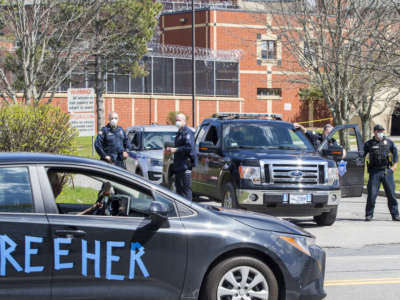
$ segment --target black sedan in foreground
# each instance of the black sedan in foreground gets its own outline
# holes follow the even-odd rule
[[[77,157],[26,153],[2,153],[0,157],[0,299],[142,299],[279,300],[311,300],[325,298],[323,286],[325,261],[325,254],[314,242],[313,236],[288,222],[264,215],[236,210],[226,210],[210,206],[195,204],[124,170],[102,162]]]

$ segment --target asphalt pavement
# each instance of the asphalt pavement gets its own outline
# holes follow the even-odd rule
[[[316,243],[325,249],[327,255],[325,289],[328,295],[326,300],[400,300],[400,222],[392,222],[385,197],[378,197],[373,222],[364,222],[365,212],[366,194],[362,197],[343,199],[339,207],[337,222],[331,227],[319,227],[313,224],[311,218],[290,219],[316,236]]]
[[[400,300],[400,222],[392,222],[385,197],[378,197],[373,222],[364,222],[365,212],[366,194],[361,197],[343,199],[339,206],[337,220],[332,226],[324,227],[319,227],[309,218],[284,218],[302,227],[316,236],[316,243],[326,251],[327,257],[325,279],[325,289],[328,295],[325,300]],[[212,205],[221,205],[212,201]]]

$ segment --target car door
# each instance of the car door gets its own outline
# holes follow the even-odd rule
[[[41,184],[47,195],[45,203],[55,252],[52,291],[53,298],[62,299],[178,299],[181,293],[186,266],[186,243],[181,222],[177,216],[173,201],[164,199],[170,209],[170,218],[161,227],[157,227],[146,214],[137,212],[147,210],[154,198],[151,188],[126,178],[126,173],[119,175],[109,170],[100,170],[49,167],[42,169]],[[112,185],[113,194],[109,196],[106,208],[110,204],[113,208],[107,213],[95,215],[93,211],[85,214],[103,191],[102,187],[108,182]],[[49,178],[52,173],[60,174],[69,180],[63,183],[61,193],[53,193]],[[120,204],[115,216],[113,212],[115,200]]]
[[[44,210],[35,167],[24,165],[0,166],[0,299],[50,299],[51,267],[52,255],[49,237],[49,225]]]
[[[208,171],[206,175],[207,181],[207,185],[209,188],[209,195],[214,198],[218,198],[220,194],[218,190],[218,182],[219,176],[221,172],[222,167],[224,164],[223,158],[221,154],[222,135],[222,131],[221,126],[217,123],[213,123],[210,127],[205,137],[204,141],[210,142],[220,150],[216,153],[213,152],[207,153],[207,162],[208,160],[207,167]]]
[[[364,173],[365,163],[362,139],[358,126],[355,124],[349,124],[345,125],[336,126],[321,145],[318,150],[320,152],[327,147],[328,141],[333,137],[339,145],[343,147],[345,154],[343,158],[337,160],[336,162],[338,166],[341,190],[342,197],[357,197],[361,196],[364,183]]]
[[[199,143],[204,141],[205,136],[209,128],[210,123],[203,123],[198,131],[196,135],[195,144],[197,152],[198,159],[197,166],[192,169],[192,192],[202,195],[208,195],[209,190],[207,181],[208,171],[208,153],[200,152],[199,149]]]
[[[137,171],[138,165],[138,154],[140,150],[141,145],[140,140],[141,135],[139,131],[133,129],[128,132],[128,138],[130,142],[131,148],[129,152],[129,155],[126,161],[126,166],[127,170],[128,170],[135,173]]]

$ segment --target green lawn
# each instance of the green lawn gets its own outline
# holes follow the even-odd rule
[[[98,191],[96,189],[84,187],[77,187],[73,188],[65,185],[62,191],[58,196],[56,200],[57,203],[66,203],[89,204],[94,204],[94,203],[97,199],[97,195]]]
[[[99,157],[94,149],[92,151],[92,137],[78,137],[77,136],[76,141],[78,148],[76,154],[78,156],[86,157],[90,158],[99,159]],[[93,142],[94,144],[94,140],[93,138]]]

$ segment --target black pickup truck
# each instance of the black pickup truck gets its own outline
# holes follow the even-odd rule
[[[344,125],[335,127],[325,141],[316,150],[301,131],[294,128],[293,124],[279,120],[281,116],[273,114],[250,114],[222,113],[203,121],[197,131],[195,137],[198,150],[198,164],[192,171],[194,196],[205,196],[221,202],[225,208],[239,208],[281,216],[313,216],[316,224],[328,226],[336,221],[337,210],[341,197],[356,197],[361,195],[363,186],[364,164],[361,136],[357,125]],[[173,161],[171,156],[165,155],[163,162],[163,184],[174,189]],[[337,140],[336,145],[328,145],[334,136]]]

